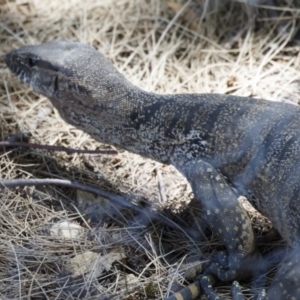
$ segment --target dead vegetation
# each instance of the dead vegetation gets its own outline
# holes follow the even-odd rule
[[[108,201],[107,197],[97,196],[68,187],[47,185],[34,187],[23,187],[1,190],[0,221],[0,299],[161,299],[185,285],[183,265],[188,261],[203,260],[220,246],[214,237],[203,237],[203,227],[197,208],[189,209],[187,205],[193,197],[187,182],[174,169],[121,150],[117,155],[53,152],[48,149],[20,148],[1,148],[0,152],[0,180],[25,179],[65,179],[96,187],[122,200],[118,203]],[[108,57],[123,74],[135,84],[149,91],[165,93],[214,92],[288,101],[298,104],[298,85],[300,60],[298,39],[300,9],[295,9],[298,0],[284,0],[278,8],[279,16],[277,20],[269,20],[264,7],[258,10],[253,24],[246,8],[241,3],[229,3],[202,19],[196,1],[124,0],[21,1],[0,0],[0,133],[2,141],[20,132],[27,135],[32,143],[87,149],[112,149],[96,142],[85,134],[64,123],[45,98],[36,94],[16,79],[4,65],[3,54],[24,44],[40,43],[56,38],[65,38],[91,44]],[[263,218],[256,218],[256,226],[260,232],[267,230]],[[218,289],[226,300],[230,292],[230,285]],[[276,31],[277,21],[286,29],[280,33]]]

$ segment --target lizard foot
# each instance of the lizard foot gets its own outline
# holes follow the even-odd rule
[[[234,281],[231,286],[231,292],[233,300],[244,300],[246,299],[244,295],[242,293],[240,285],[237,281]],[[261,289],[261,291],[260,291],[255,299],[258,300],[265,300],[266,298],[266,291],[265,289]]]
[[[245,256],[228,254],[228,252],[220,251],[211,261],[208,266],[205,270],[204,275],[213,275],[217,277],[221,281],[226,282],[236,280],[245,279],[255,276],[266,273],[266,266],[261,257],[257,252],[250,254],[252,255]]]
[[[212,288],[213,284],[213,280],[211,276],[200,275],[202,276],[199,279],[202,288],[208,300],[223,300],[216,293]],[[241,288],[238,282],[234,281],[231,286],[231,290],[232,298],[234,300],[244,300],[246,299],[242,293]],[[264,288],[259,294],[256,300],[265,300],[266,298],[266,292]]]

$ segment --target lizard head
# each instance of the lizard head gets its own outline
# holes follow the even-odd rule
[[[5,61],[9,69],[22,81],[28,84],[36,91],[46,96],[51,99],[55,99],[57,94],[59,91],[59,79],[64,71],[64,75],[71,77],[72,73],[70,66],[66,66],[66,54],[71,55],[72,50],[67,41],[61,40],[56,40],[37,46],[23,46],[6,54]]]
[[[110,101],[113,97],[116,89],[113,85],[117,83],[124,82],[124,78],[108,60],[91,46],[76,42],[61,39],[52,41],[39,45],[23,46],[6,54],[5,61],[8,67],[19,79],[28,84],[36,91],[48,97],[66,121],[76,126],[74,119],[85,110],[88,115],[89,110],[101,112],[101,107],[109,105]],[[120,78],[121,76],[123,80],[115,80]]]

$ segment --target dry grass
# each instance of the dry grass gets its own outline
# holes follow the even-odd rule
[[[249,26],[249,14],[239,3],[229,4],[202,20],[197,17],[198,10],[189,10],[189,18],[178,15],[185,6],[172,4],[158,0],[124,0],[20,1],[0,0],[0,56],[10,50],[25,44],[41,43],[54,38],[66,38],[91,44],[108,57],[123,74],[135,84],[149,91],[165,93],[196,92],[216,92],[296,102],[298,87],[292,83],[299,78],[299,47],[293,37],[299,28],[300,10],[286,8],[296,5],[297,1],[283,1],[279,13],[286,28],[285,34],[278,34],[275,23],[269,20],[264,9],[259,10],[254,24]],[[102,198],[86,194],[78,194],[73,189],[44,186],[39,188],[21,188],[1,191],[0,220],[0,299],[160,299],[167,296],[171,288],[175,289],[186,283],[180,268],[185,261],[201,257],[200,252],[212,252],[219,246],[215,239],[208,241],[196,242],[181,232],[143,218],[144,223],[139,222],[138,214],[121,207],[114,207]],[[56,178],[71,179],[103,188],[114,194],[121,192],[130,193],[133,202],[137,194],[153,202],[153,210],[165,214],[176,223],[187,226],[192,224],[186,221],[197,216],[197,211],[185,211],[185,207],[192,197],[191,190],[187,183],[174,169],[129,153],[120,151],[117,156],[56,153],[33,149],[6,149],[0,151],[0,179],[25,178]],[[56,112],[49,111],[49,101],[33,92],[11,75],[0,57],[0,127],[1,141],[17,132],[30,133],[30,142],[79,148],[94,149],[104,147],[85,134],[64,123]],[[80,226],[80,234],[75,238],[63,238],[53,231],[53,225],[67,220]],[[77,271],[70,264],[79,254],[96,253],[88,258]],[[229,287],[225,286],[218,291],[228,299]]]

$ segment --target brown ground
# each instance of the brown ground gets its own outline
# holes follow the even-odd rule
[[[19,178],[46,178],[71,179],[116,194],[141,207],[141,196],[153,205],[151,209],[160,217],[162,213],[174,222],[174,228],[163,225],[161,216],[157,221],[152,215],[134,212],[121,206],[112,205],[106,199],[65,187],[27,187],[1,190],[0,239],[0,299],[160,299],[186,284],[181,267],[185,262],[201,258],[200,251],[210,253],[221,247],[213,236],[196,240],[176,228],[176,224],[188,227],[197,219],[196,232],[203,227],[196,209],[190,210],[185,208],[193,197],[189,185],[174,169],[123,151],[115,155],[70,154],[29,148],[2,148],[0,152],[1,180]],[[276,22],[269,20],[265,9],[259,9],[251,26],[249,10],[239,3],[229,5],[201,20],[201,10],[187,5],[196,3],[154,0],[124,0],[20,1],[0,0],[0,130],[1,140],[20,132],[29,135],[29,142],[85,149],[111,148],[94,141],[87,135],[64,123],[45,97],[37,95],[15,78],[4,65],[3,54],[22,45],[38,43],[61,37],[91,44],[108,57],[123,74],[135,84],[149,91],[165,93],[198,92],[214,92],[288,101],[298,104],[298,87],[300,58],[297,34],[299,27],[300,9],[291,9],[298,1],[285,0],[278,11],[282,27],[286,26],[284,33],[278,33]],[[267,231],[269,224],[254,213],[256,229],[260,232]],[[217,289],[226,300],[230,292],[230,286]],[[71,238],[64,235],[67,230],[79,234]]]

